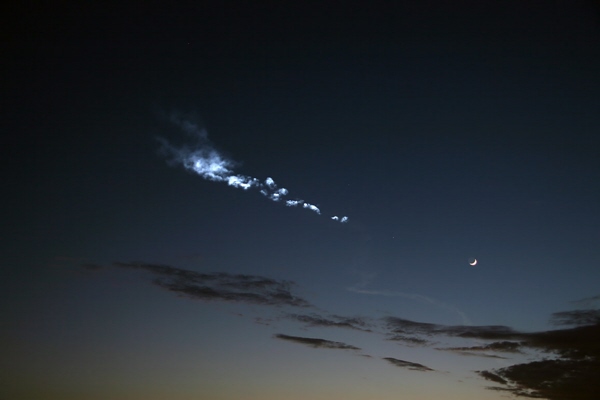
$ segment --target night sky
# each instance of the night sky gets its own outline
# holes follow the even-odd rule
[[[46,3],[4,6],[2,29],[2,226],[0,292],[0,399],[175,400],[359,400],[500,400],[511,396],[563,400],[594,400],[600,391],[600,37],[600,6],[593,0],[457,0],[383,2],[126,2],[95,6]]]

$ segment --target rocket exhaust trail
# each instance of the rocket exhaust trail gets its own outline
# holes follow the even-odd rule
[[[300,199],[283,199],[290,192],[285,188],[280,188],[271,177],[267,177],[264,181],[248,176],[234,173],[234,167],[236,163],[218,152],[209,141],[206,130],[200,128],[194,123],[177,115],[171,115],[170,121],[188,135],[196,139],[196,145],[192,147],[186,146],[176,147],[163,138],[159,138],[161,145],[161,152],[166,155],[171,163],[181,164],[185,168],[196,173],[206,180],[217,182],[224,182],[233,187],[245,190],[256,188],[268,199],[275,202],[284,201],[287,207],[296,207],[300,206],[321,215],[321,210],[315,205]],[[342,223],[348,222],[348,216],[331,216],[331,220]]]

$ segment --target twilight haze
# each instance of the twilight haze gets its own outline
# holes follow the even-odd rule
[[[4,12],[3,159],[3,196],[0,357],[0,399],[217,400],[406,400],[595,399],[600,390],[600,31],[600,7],[596,1],[470,0],[383,2],[123,2],[118,5],[12,5]]]

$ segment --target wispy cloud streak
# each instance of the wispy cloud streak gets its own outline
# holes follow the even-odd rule
[[[367,290],[355,286],[347,288],[349,291],[360,294],[375,295],[390,297],[401,297],[436,306],[457,314],[465,325],[470,325],[471,322],[467,315],[459,309],[454,306],[444,303],[432,298],[418,294],[401,292],[399,291],[377,290]]]
[[[249,303],[265,305],[283,305],[301,307],[311,306],[307,301],[291,293],[292,282],[272,279],[254,275],[219,273],[202,273],[178,268],[170,266],[144,263],[136,263],[114,262],[115,266],[121,268],[145,270],[157,276],[153,283],[158,286],[169,291],[178,293],[193,299],[208,301],[223,301]]]
[[[411,370],[420,371],[434,371],[434,370],[421,364],[416,363],[398,359],[390,357],[385,357],[383,359],[398,367],[405,368],[407,368]]]
[[[600,310],[594,309],[588,309],[584,310],[577,310],[558,312],[552,314],[551,321],[554,325],[589,325],[600,324]]]
[[[507,341],[502,341],[500,342],[493,342],[486,345],[465,347],[458,347],[436,348],[436,350],[449,351],[457,353],[456,354],[496,358],[507,358],[496,355],[495,353],[521,353],[520,349],[521,345],[519,342]]]
[[[360,348],[341,342],[326,340],[326,339],[303,337],[293,336],[282,334],[277,334],[273,337],[284,340],[298,343],[306,345],[315,348],[337,349],[346,350],[360,350]]]
[[[320,327],[342,328],[387,335],[388,340],[400,341],[410,345],[424,346],[465,356],[475,356],[507,359],[514,355],[528,355],[531,350],[535,355],[534,361],[511,365],[500,369],[474,371],[481,377],[493,383],[488,389],[528,398],[542,398],[550,400],[595,400],[600,392],[600,316],[597,310],[586,309],[553,313],[550,321],[558,325],[576,325],[572,328],[532,332],[522,332],[503,325],[447,325],[416,321],[390,316],[378,319],[352,316],[346,317],[333,314],[304,313],[284,311],[281,317],[303,323],[307,328]],[[277,306],[311,307],[311,303],[292,293],[293,283],[260,276],[214,272],[204,273],[159,264],[115,262],[114,267],[146,271],[154,275],[153,284],[185,297],[205,301],[222,301]],[[348,350],[358,351],[362,349],[342,342],[318,338],[275,334],[274,338],[293,342],[316,348]],[[481,343],[476,346],[442,347],[435,345],[434,338],[445,337],[463,339],[474,339]],[[434,371],[421,364],[386,356],[384,360],[397,367],[420,371]],[[99,264],[83,263],[82,267],[89,270],[98,270],[102,268]],[[275,320],[256,318],[254,322],[268,325]]]
[[[312,314],[288,314],[287,318],[301,322],[311,327],[327,327],[344,328],[364,331],[371,332],[370,325],[363,317],[345,317],[334,315],[325,317],[314,313]]]

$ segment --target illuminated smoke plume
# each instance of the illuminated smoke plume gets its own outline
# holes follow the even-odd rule
[[[235,162],[227,158],[216,150],[210,142],[205,129],[201,129],[197,124],[177,115],[171,115],[170,122],[178,127],[197,142],[192,148],[186,145],[179,147],[174,146],[163,138],[159,138],[162,153],[166,155],[171,163],[182,164],[185,168],[194,172],[207,180],[218,182],[226,182],[228,185],[246,190],[255,187],[266,197],[274,202],[285,201],[285,206],[292,207],[300,206],[321,215],[321,210],[315,205],[300,199],[283,199],[290,192],[285,188],[279,188],[272,178],[268,177],[263,181],[253,177],[234,173]],[[348,222],[348,217],[331,216],[332,220],[342,223]]]

